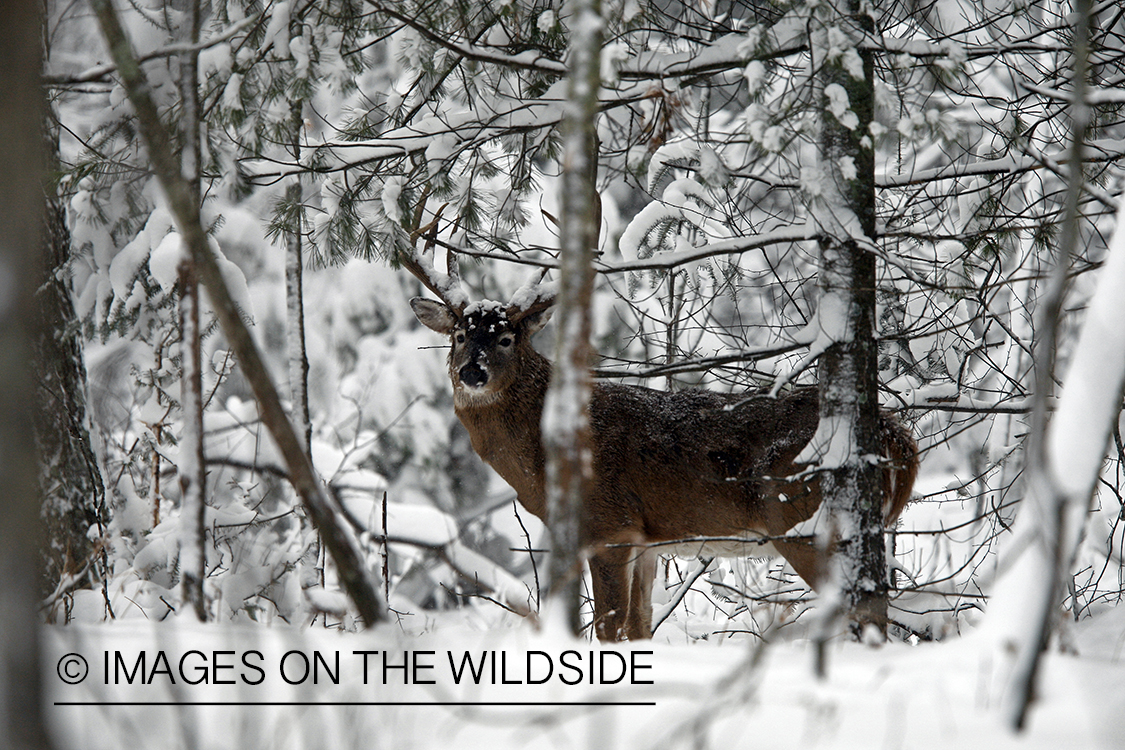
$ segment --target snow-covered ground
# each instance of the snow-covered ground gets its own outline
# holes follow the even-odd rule
[[[814,677],[812,643],[784,633],[765,646],[755,638],[672,644],[670,634],[651,643],[603,648],[499,615],[491,623],[453,613],[389,625],[357,634],[313,629],[196,624],[185,620],[54,627],[44,630],[48,715],[60,747],[93,748],[397,748],[764,748],[1124,748],[1125,740],[1125,608],[1115,608],[1066,627],[1063,650],[1053,647],[1043,666],[1040,694],[1025,732],[1016,735],[1003,726],[997,707],[1000,681],[994,647],[978,634],[913,646],[901,643],[873,647],[842,640],[831,645],[827,678]],[[69,686],[82,672],[75,654],[84,658],[89,671],[83,681]]]

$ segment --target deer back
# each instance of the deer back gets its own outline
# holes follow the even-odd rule
[[[599,485],[596,502],[607,507],[590,510],[592,515],[607,515],[604,534],[627,519],[612,516],[611,507],[637,513],[631,524],[639,524],[645,538],[658,541],[699,536],[721,536],[751,531],[761,534],[779,534],[810,515],[816,508],[807,483],[786,479],[804,469],[793,461],[815,432],[817,421],[816,389],[802,389],[773,399],[767,396],[733,396],[700,390],[665,392],[634,386],[599,384],[595,389],[591,407],[591,418],[595,439],[595,469]]]

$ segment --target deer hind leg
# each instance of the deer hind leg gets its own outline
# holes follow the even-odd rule
[[[630,594],[626,625],[626,634],[629,640],[649,639],[652,635],[652,589],[656,571],[657,555],[648,547],[638,547],[633,550],[631,566]]]
[[[777,540],[772,543],[779,554],[783,557],[810,588],[816,590],[824,577],[824,556],[821,549],[815,544],[809,541],[803,540],[790,541]]]

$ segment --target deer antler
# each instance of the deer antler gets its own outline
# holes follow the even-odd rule
[[[469,298],[462,288],[456,256],[451,249],[447,252],[447,273],[442,273],[435,268],[430,258],[436,242],[441,215],[448,204],[444,204],[436,211],[433,219],[413,232],[411,236],[411,252],[399,252],[396,259],[399,265],[414,276],[441,301],[450,309],[456,318],[461,318],[469,303]],[[506,307],[506,315],[513,324],[531,315],[537,314],[555,305],[558,291],[556,282],[544,282],[546,271],[517,290]],[[424,196],[415,213],[415,224],[420,224],[427,196]],[[418,239],[426,238],[424,250],[420,253],[416,249]]]
[[[411,238],[411,253],[400,252],[396,259],[400,265],[414,276],[428,289],[450,308],[456,318],[460,318],[469,301],[468,297],[462,288],[455,259],[450,257],[447,264],[448,274],[439,272],[425,253],[432,251],[436,241],[440,218],[447,204],[443,204],[437,211],[433,220],[426,225],[413,232]],[[415,247],[418,239],[426,235],[427,242],[424,253],[418,253]],[[416,215],[416,221],[420,221],[423,206],[420,205]]]
[[[558,286],[556,282],[543,282],[546,272],[544,269],[537,279],[533,279],[517,290],[510,300],[506,309],[506,315],[509,321],[513,324],[524,318],[550,308],[555,304],[558,292]]]
[[[544,269],[537,280],[532,280],[516,291],[506,307],[507,318],[513,323],[554,306],[558,293],[558,286],[556,282],[543,282],[546,272]],[[595,192],[594,218],[595,224],[598,228],[598,235],[595,239],[595,246],[600,243],[601,217],[602,207],[600,194]],[[561,230],[561,222],[547,210],[541,209],[542,216]]]

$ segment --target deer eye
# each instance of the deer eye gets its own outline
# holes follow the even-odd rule
[[[465,341],[465,334],[462,332],[458,332],[455,336],[455,342],[462,345]]]
[[[499,339],[499,345],[506,348],[510,346],[513,342],[512,336],[504,336]]]

